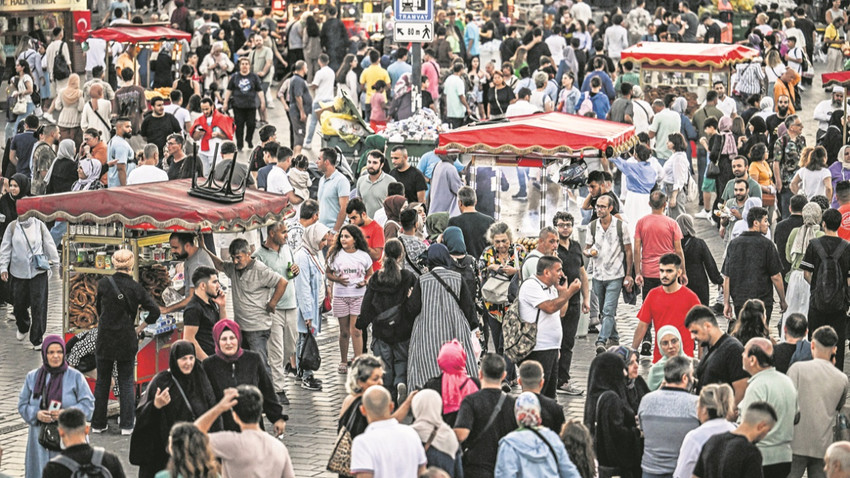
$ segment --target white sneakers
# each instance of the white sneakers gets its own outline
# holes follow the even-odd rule
[[[701,209],[701,210],[693,216],[696,218],[701,219],[705,219],[710,221],[712,220],[712,216],[710,211],[706,211],[705,209]]]

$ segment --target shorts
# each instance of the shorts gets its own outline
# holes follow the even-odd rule
[[[289,116],[292,127],[293,141],[293,145],[303,146],[306,135],[306,121],[300,121],[300,116],[297,107],[290,110]]]
[[[712,178],[708,178],[706,177],[703,181],[701,190],[703,191],[701,192],[706,192],[710,193],[716,191],[716,180]]]
[[[359,316],[360,314],[363,297],[342,297],[334,296],[332,302],[333,316],[338,317]]]

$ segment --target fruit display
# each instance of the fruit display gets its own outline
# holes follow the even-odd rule
[[[533,251],[532,250],[536,249],[539,239],[536,237],[524,237],[519,239],[518,243],[523,246],[527,252]]]
[[[161,306],[166,305],[162,297],[163,293],[171,284],[171,279],[167,268],[161,264],[154,264],[150,266],[139,268],[139,276],[141,285],[149,292],[156,303]]]
[[[69,320],[69,324],[74,327],[81,329],[91,329],[97,326],[98,320],[98,314],[95,306],[96,302],[97,286],[98,276],[93,274],[76,274],[69,281],[69,301],[68,306]]]
[[[156,97],[169,98],[172,88],[168,87],[162,87],[144,91],[147,100],[149,101]]]

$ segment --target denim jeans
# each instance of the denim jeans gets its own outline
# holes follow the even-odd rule
[[[56,221],[53,227],[50,231],[51,236],[57,246],[61,244],[62,239],[67,231],[67,227],[68,223],[65,221]]]
[[[388,388],[394,400],[397,400],[397,386],[401,383],[407,383],[408,356],[409,340],[395,344],[390,344],[375,338],[372,342],[371,346],[373,354],[381,358],[385,365],[383,379],[384,386]]]
[[[12,131],[16,133],[19,123],[23,121],[24,119],[35,111],[36,105],[32,102],[28,102],[26,112],[23,114],[17,115]],[[14,107],[13,103],[10,107]]]
[[[521,196],[527,195],[527,181],[529,173],[529,167],[517,167],[516,169],[518,178],[519,186],[519,190],[518,195]]]
[[[30,279],[20,279],[10,275],[10,279],[13,310],[18,331],[22,333],[29,331],[29,340],[34,345],[41,345],[43,336],[46,330],[47,320],[48,292],[48,274],[44,271]]]
[[[777,203],[780,219],[784,219],[790,217],[790,200],[793,194],[787,184],[785,184],[782,190],[776,194]]]
[[[504,353],[504,342],[502,328],[502,323],[498,321],[488,313],[485,313],[486,321],[489,325],[490,330],[494,345],[494,352],[502,356],[505,360],[507,373],[506,380],[511,381],[515,380],[517,374],[515,365]]]
[[[262,330],[260,331],[242,331],[242,347],[246,349],[260,354],[262,362],[266,369],[267,373],[271,376],[271,370],[268,363],[268,353],[267,346],[270,336],[271,330]]]
[[[113,366],[117,364],[119,394],[120,415],[119,428],[128,430],[134,428],[135,408],[134,360],[119,361],[97,357],[97,379],[94,392],[95,405],[91,423],[92,428],[103,429],[107,427],[107,409],[109,393],[111,386]],[[154,394],[155,391],[148,391]]]
[[[319,118],[316,110],[320,108],[319,100],[314,100],[311,109],[311,113],[308,120],[308,125],[304,145],[305,148],[309,148],[312,142],[312,139],[315,133]],[[326,101],[332,101],[330,100],[323,100]]]
[[[307,333],[299,333],[298,336],[296,348],[296,366],[298,370],[301,374],[302,379],[308,379],[313,377],[314,372],[310,370],[301,370],[300,363],[300,357],[304,346],[306,341],[306,337]]]
[[[602,325],[597,339],[597,343],[605,343],[608,339],[619,340],[619,334],[616,328],[616,318],[617,306],[624,278],[620,278],[611,280],[598,280],[594,278],[592,282],[592,288],[599,301],[602,319]]]

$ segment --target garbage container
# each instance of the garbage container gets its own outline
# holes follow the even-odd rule
[[[413,167],[418,167],[418,164],[422,156],[427,153],[436,149],[438,145],[438,140],[426,141],[428,140],[408,140],[401,142],[396,142],[388,141],[386,147],[385,156],[389,158],[394,147],[401,145],[407,149],[409,164]]]

